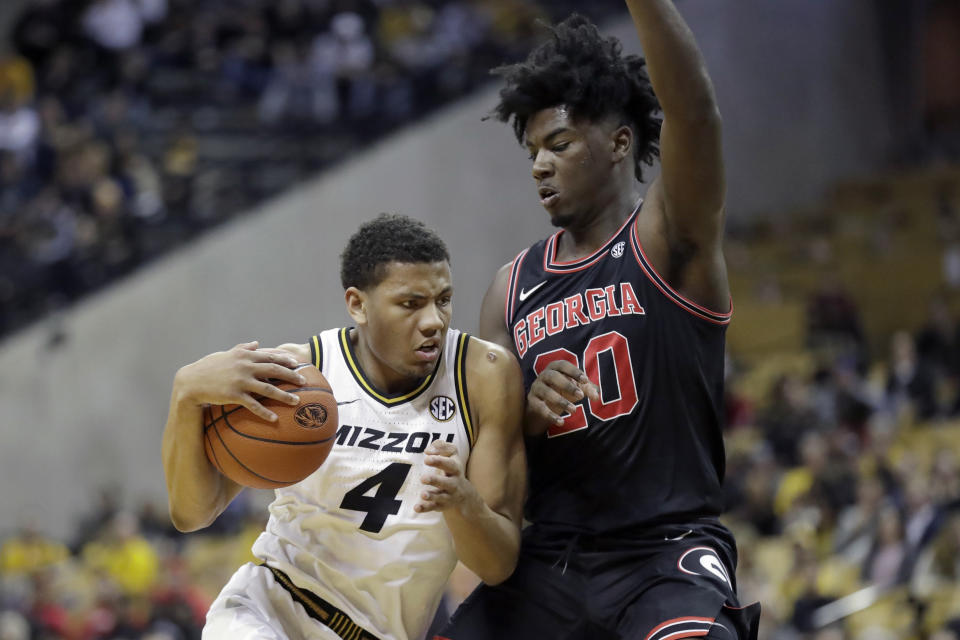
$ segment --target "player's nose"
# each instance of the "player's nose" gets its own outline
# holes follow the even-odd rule
[[[424,335],[431,335],[443,329],[445,325],[445,317],[439,308],[435,305],[426,305],[420,317],[419,328]]]
[[[546,161],[545,156],[542,152],[538,152],[534,160],[532,167],[532,174],[534,179],[539,182],[553,174],[553,164]]]

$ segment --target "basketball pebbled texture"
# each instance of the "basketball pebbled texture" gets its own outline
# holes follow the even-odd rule
[[[329,384],[319,370],[311,364],[301,364],[295,369],[307,379],[303,385],[271,380],[279,388],[299,396],[299,405],[291,406],[272,399],[259,398],[260,402],[278,416],[276,423],[263,420],[241,405],[209,405],[203,408],[204,447],[207,457],[218,470],[233,481],[251,488],[272,489],[291,485],[307,477],[323,463],[332,448],[338,424],[337,404]]]

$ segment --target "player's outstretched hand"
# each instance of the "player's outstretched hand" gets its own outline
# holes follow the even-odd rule
[[[258,342],[250,342],[237,345],[229,350],[210,354],[195,362],[181,368],[177,373],[175,383],[183,398],[198,405],[209,404],[240,404],[265,420],[274,421],[277,417],[257,399],[268,398],[294,406],[300,401],[295,395],[282,390],[268,380],[283,381],[301,385],[305,379],[294,369],[299,363],[291,353],[275,349],[258,349]]]
[[[466,478],[465,470],[455,445],[441,440],[434,440],[425,451],[425,464],[433,469],[426,471],[420,480],[424,486],[414,509],[418,513],[437,511],[444,511],[451,508],[458,508],[466,503],[477,501],[482,504],[482,499],[473,486]]]
[[[573,413],[576,409],[575,403],[587,397],[593,400],[600,400],[599,389],[591,382],[583,371],[566,360],[555,360],[546,367],[532,384],[527,396],[525,431],[528,435],[538,435],[544,433],[550,426],[563,424],[565,415]]]

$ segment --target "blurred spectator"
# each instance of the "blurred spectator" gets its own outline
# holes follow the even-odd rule
[[[82,24],[84,32],[93,42],[105,49],[112,51],[119,51],[131,48],[140,42],[144,26],[144,18],[135,0],[93,0],[82,16]]]
[[[863,576],[865,580],[883,586],[893,585],[901,576],[901,568],[907,556],[907,545],[904,537],[903,524],[900,512],[892,505],[885,505],[880,509],[876,534],[869,554],[863,566]]]
[[[70,636],[71,627],[70,611],[66,605],[64,595],[56,583],[54,574],[48,569],[34,574],[32,581],[33,587],[33,597],[29,616],[38,637],[43,639],[66,638]]]
[[[768,447],[760,444],[745,460],[734,459],[729,466],[730,474],[725,484],[728,509],[732,517],[749,524],[759,535],[772,536],[781,533],[780,521],[774,510],[774,501],[778,483],[780,479],[780,471]]]
[[[81,517],[74,529],[75,535],[71,542],[71,549],[76,553],[90,542],[99,537],[102,529],[111,522],[120,510],[121,496],[119,488],[113,485],[101,487],[96,496],[92,509],[85,515]]]
[[[881,479],[873,474],[868,473],[860,475],[857,479],[856,502],[846,507],[839,515],[834,537],[834,550],[852,564],[862,565],[868,556],[879,525],[880,512],[885,503],[885,488]]]
[[[865,337],[857,305],[835,274],[828,274],[823,276],[820,284],[807,302],[807,340],[810,347],[824,350],[830,353],[853,354],[860,363],[865,356]]]
[[[943,516],[937,504],[933,501],[930,477],[926,474],[918,474],[907,479],[904,491],[904,537],[908,550],[913,554],[917,553],[930,542],[939,528]]]
[[[815,481],[827,472],[827,468],[829,461],[829,451],[826,439],[818,432],[808,432],[802,436],[800,446],[800,464],[785,472],[780,480],[774,502],[774,510],[781,517],[786,515],[796,501],[806,498],[814,486]]]
[[[925,323],[917,333],[915,343],[917,355],[922,363],[933,368],[943,375],[953,378],[960,376],[960,327],[952,315],[944,299],[939,297],[931,301],[928,317]]]
[[[41,534],[35,526],[24,525],[17,534],[6,539],[0,546],[0,574],[15,575],[32,575],[66,560],[70,554],[66,546]]]
[[[31,634],[30,626],[25,617],[16,611],[9,610],[0,612],[0,640],[30,640]]]
[[[960,582],[960,514],[953,514],[947,520],[934,539],[918,558],[912,580],[912,590],[919,598],[927,598]]]
[[[0,85],[0,150],[12,152],[21,163],[30,163],[40,134],[40,120],[35,109],[16,97],[15,89],[8,85]]]
[[[757,421],[772,448],[779,464],[786,466],[794,466],[799,462],[798,447],[799,442],[808,431],[821,431],[823,426],[811,405],[809,387],[799,375],[785,374],[773,385],[770,398],[766,404],[766,409],[758,415]]]
[[[799,542],[795,542],[793,546],[793,566],[790,571],[790,578],[784,586],[786,598],[793,603],[793,611],[790,622],[795,630],[802,632],[810,632],[815,630],[814,613],[822,606],[830,602],[832,598],[822,593],[818,584],[818,565],[815,554],[809,547]]]
[[[901,331],[894,334],[891,339],[889,373],[887,383],[887,402],[892,411],[898,415],[906,403],[910,407],[920,419],[927,420],[938,414],[936,381],[931,367],[917,356],[913,338],[908,332]]]
[[[854,435],[862,442],[865,438],[870,418],[877,408],[877,404],[864,377],[853,358],[839,358],[834,364],[827,394],[832,397],[833,405],[832,409],[837,426]]]
[[[935,453],[930,475],[929,483],[933,500],[945,510],[953,510],[960,509],[960,464],[957,452],[951,448],[945,448]]]
[[[121,511],[115,515],[112,521],[99,537],[86,544],[82,551],[83,562],[92,569],[103,572],[121,587],[123,594],[133,597],[145,595],[156,582],[159,570],[159,561],[156,552],[147,540],[140,535],[138,519],[131,512]]]

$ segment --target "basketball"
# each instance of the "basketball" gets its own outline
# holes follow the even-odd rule
[[[279,388],[299,396],[300,403],[294,407],[271,399],[260,399],[261,403],[279,417],[276,422],[265,421],[241,405],[208,405],[203,409],[204,444],[207,457],[218,470],[232,480],[247,487],[262,489],[273,489],[293,484],[307,477],[323,463],[332,448],[338,424],[337,404],[328,382],[317,368],[310,364],[302,364],[295,368],[306,380],[303,386],[273,380]]]

